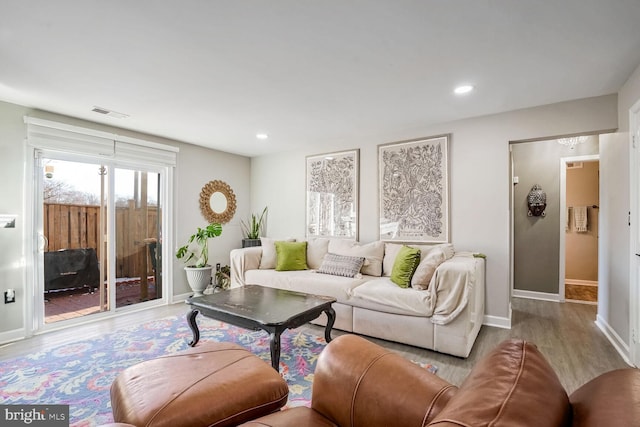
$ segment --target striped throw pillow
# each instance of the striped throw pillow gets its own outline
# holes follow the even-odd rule
[[[319,273],[328,274],[352,278],[359,274],[365,259],[364,257],[360,257],[341,255],[331,253],[327,253],[324,257],[321,265],[317,272]]]

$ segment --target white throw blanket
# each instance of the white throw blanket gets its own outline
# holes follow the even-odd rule
[[[462,257],[473,258],[473,253],[469,252],[458,252],[449,262],[456,266],[454,268],[450,268],[445,271],[437,270],[433,277],[428,291],[434,306],[433,313],[430,319],[432,323],[440,325],[445,325],[454,320],[457,316],[468,304],[469,291],[469,287],[473,285],[475,270],[475,265],[471,270],[468,263],[462,261]]]
[[[587,206],[579,206],[573,208],[574,216],[574,221],[575,227],[577,232],[588,232],[587,210]]]

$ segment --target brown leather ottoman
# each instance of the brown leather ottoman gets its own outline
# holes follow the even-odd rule
[[[128,423],[137,426],[165,426],[169,427],[190,426],[233,426],[278,410],[286,403],[288,396],[288,385],[270,365],[239,345],[228,343],[202,343],[196,347],[179,353],[143,362],[126,369],[118,375],[111,387],[111,402],[114,422]]]

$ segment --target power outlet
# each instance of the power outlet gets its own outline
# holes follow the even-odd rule
[[[4,300],[5,304],[10,303],[14,303],[16,302],[15,295],[15,291],[13,290],[8,290],[4,292]]]

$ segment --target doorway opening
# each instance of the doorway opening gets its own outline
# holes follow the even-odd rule
[[[598,300],[598,246],[599,224],[599,163],[598,156],[581,156],[561,159],[561,186],[565,189],[564,196],[561,200],[563,212],[563,227],[560,238],[564,256],[564,268],[560,281],[564,286],[564,292],[560,286],[561,294],[565,301],[596,305]]]
[[[513,287],[512,296],[517,297],[565,302],[566,240],[567,223],[568,218],[566,197],[566,181],[567,171],[578,171],[578,162],[597,161],[599,154],[599,137],[592,135],[586,137],[582,143],[574,147],[563,145],[558,139],[515,142],[511,142],[510,147],[512,163],[512,220],[513,274],[512,281]],[[536,212],[531,209],[538,195],[544,202],[539,207],[543,207],[542,212]],[[577,200],[575,206],[598,204],[598,202],[581,202]]]

